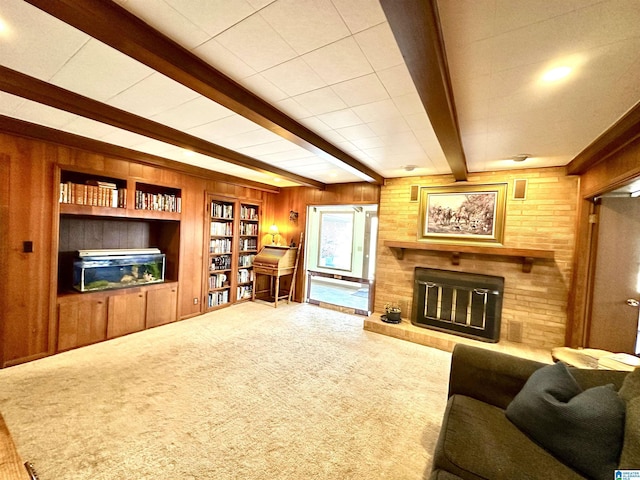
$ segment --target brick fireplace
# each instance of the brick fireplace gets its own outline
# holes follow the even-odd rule
[[[416,242],[420,203],[411,201],[411,186],[440,186],[454,184],[451,176],[414,177],[389,179],[381,189],[374,316],[379,316],[388,302],[398,302],[403,309],[403,315],[412,337],[414,330],[409,322],[413,315],[414,268],[421,267],[504,277],[504,291],[499,339],[518,343],[535,348],[548,348],[563,345],[567,318],[568,286],[571,280],[578,199],[578,178],[564,175],[564,168],[547,168],[504,172],[471,174],[468,183],[484,184],[506,182],[508,186],[503,246],[511,248],[552,250],[554,255],[553,260],[537,259],[528,273],[524,268],[521,261],[513,257],[467,254],[452,261],[452,254],[445,251],[407,250],[399,259],[384,241]],[[527,179],[526,197],[522,200],[513,199],[514,179]]]

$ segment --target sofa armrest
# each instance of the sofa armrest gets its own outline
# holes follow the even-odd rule
[[[458,343],[453,349],[449,386],[449,397],[456,394],[465,395],[495,406],[505,409],[524,385],[534,371],[547,364],[490,350]],[[611,384],[618,390],[628,372],[607,370],[599,370],[569,368],[581,387],[585,389],[600,385]]]
[[[467,396],[501,408],[505,409],[522,388],[531,374],[546,364],[494,351],[458,343],[453,349],[449,386],[449,396],[458,394]]]

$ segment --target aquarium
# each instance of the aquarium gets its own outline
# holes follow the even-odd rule
[[[84,292],[123,288],[163,282],[165,273],[165,255],[155,248],[141,249],[86,250],[79,250],[73,265],[73,287],[80,292]]]

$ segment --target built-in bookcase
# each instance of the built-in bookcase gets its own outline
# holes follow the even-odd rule
[[[239,254],[237,278],[236,297],[237,301],[252,299],[254,274],[253,265],[253,261],[258,251],[259,236],[260,206],[256,204],[244,203],[240,202],[239,243]]]
[[[241,201],[231,197],[224,197],[208,194],[207,199],[207,218],[206,222],[207,240],[205,287],[205,304],[207,310],[213,310],[237,302],[251,299],[253,286],[253,260],[259,248],[260,216],[260,204]]]

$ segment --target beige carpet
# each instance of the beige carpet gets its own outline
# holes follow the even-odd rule
[[[418,479],[428,477],[433,449],[445,405],[450,357],[448,353],[363,330],[363,318],[307,305],[281,304],[277,309],[260,303],[245,303],[205,315],[0,371],[0,407],[22,457],[33,462],[42,480],[88,479]]]

